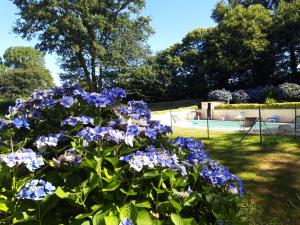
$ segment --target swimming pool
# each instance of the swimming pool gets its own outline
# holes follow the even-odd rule
[[[214,120],[209,120],[208,123],[210,129],[221,130],[240,130],[243,123],[243,121],[232,121]],[[192,120],[190,121],[177,121],[172,125],[176,126],[181,127],[202,128],[207,128],[207,121],[205,120]],[[262,121],[262,129],[277,129],[280,124],[272,123],[265,122],[264,124]],[[259,122],[258,122],[254,125],[253,129],[259,129]],[[246,130],[249,129],[247,126]]]

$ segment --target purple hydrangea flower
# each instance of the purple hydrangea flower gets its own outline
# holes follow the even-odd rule
[[[120,223],[119,225],[135,225],[133,223],[129,218],[125,217]]]
[[[23,128],[30,129],[30,126],[27,119],[25,118],[13,118],[13,123],[16,128],[19,129]]]
[[[0,131],[2,129],[9,124],[6,120],[0,119]]]
[[[110,96],[97,93],[93,92],[94,93],[86,93],[83,97],[84,100],[88,103],[96,106],[97,107],[105,107],[113,105],[115,102],[115,100]]]
[[[80,117],[75,117],[71,116],[63,121],[61,124],[62,126],[65,125],[75,126],[76,124],[80,122],[85,125],[89,124],[94,125],[94,121],[93,118],[84,116],[82,115],[78,116]]]
[[[88,142],[93,142],[91,141],[97,142],[101,140],[112,141],[116,143],[118,143],[122,140],[124,139],[124,132],[114,129],[110,127],[98,127],[94,128],[86,127],[77,134],[76,137],[83,137],[84,140]]]
[[[202,142],[200,141],[196,142],[194,139],[190,138],[189,138],[178,137],[174,139],[172,143],[176,145],[181,148],[188,150],[195,151],[202,151],[204,150],[204,146]]]
[[[11,167],[15,167],[13,166],[24,164],[28,170],[32,172],[44,165],[44,162],[42,156],[37,154],[33,151],[30,149],[22,149],[15,152],[9,154],[4,157],[3,157],[1,161],[5,162],[7,166]]]
[[[142,118],[144,118],[149,121],[151,116],[151,115],[146,102],[142,101],[129,101],[128,104],[129,116],[133,119],[138,120]]]
[[[126,97],[126,91],[124,89],[120,88],[113,88],[111,89],[105,89],[103,92],[104,95],[107,95],[117,99],[121,99]]]
[[[39,111],[34,110],[34,111],[30,113],[29,117],[34,119],[38,119],[36,120],[40,119],[41,115],[41,112]]]
[[[166,135],[168,133],[172,133],[172,130],[170,126],[160,124],[160,122],[155,122],[151,124],[147,127],[147,128],[145,132],[145,136],[149,137],[150,139],[155,140],[157,139],[157,135],[160,134]]]
[[[70,164],[75,165],[81,162],[81,156],[77,154],[76,153],[75,149],[71,148],[73,149],[66,150],[66,152],[62,155],[58,157],[58,159],[53,158],[54,165],[57,167],[59,167],[63,164]]]
[[[44,99],[40,101],[40,103],[35,105],[34,108],[37,109],[49,109],[53,108],[56,104],[57,103],[56,100],[55,100],[52,98],[47,99],[49,98],[45,99]]]
[[[25,184],[25,185],[20,191],[17,195],[17,198],[22,199],[28,199],[36,201],[43,200],[47,195],[51,195],[54,193],[55,189],[55,187],[49,182],[42,180],[35,179],[31,181]]]
[[[149,147],[148,149],[147,147],[145,152],[139,151],[129,155],[120,157],[121,162],[122,161],[126,161],[129,165],[130,167],[139,172],[140,171],[145,167],[152,169],[153,168],[157,167],[166,168],[166,167],[176,171],[182,172],[180,173],[184,176],[188,175],[185,166],[181,164],[176,154],[171,153],[166,150],[160,151],[156,149],[153,147]]]
[[[35,144],[37,147],[38,148],[47,147],[45,146],[50,146],[54,147],[57,146],[58,142],[58,141],[62,139],[63,135],[62,133],[57,133],[59,134],[50,134],[47,136],[43,136],[45,135],[40,136],[35,142]]]
[[[206,152],[202,151],[203,152],[192,152],[189,154],[188,155],[186,159],[190,162],[198,166],[202,165],[208,162],[209,160],[209,156]]]
[[[200,174],[204,179],[206,182],[210,183],[214,186],[219,187],[224,186],[228,188],[231,192],[238,194],[243,195],[244,191],[243,185],[241,180],[236,176],[233,174],[229,172],[229,170],[217,162],[213,161],[210,161],[207,167],[204,167]]]
[[[63,98],[62,98],[60,103],[63,107],[68,108],[70,108],[75,102],[74,98],[67,96],[63,96]]]

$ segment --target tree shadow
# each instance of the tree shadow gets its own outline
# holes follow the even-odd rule
[[[239,142],[242,134],[223,133],[222,135],[212,135],[210,139],[202,139],[208,152],[212,158],[221,162],[233,172],[243,179],[246,192],[244,203],[251,209],[248,220],[249,224],[270,225],[295,225],[300,224],[300,200],[296,197],[300,192],[300,137],[296,139],[290,136],[264,136],[262,145],[259,144],[259,136],[255,135],[249,135],[243,142]]]

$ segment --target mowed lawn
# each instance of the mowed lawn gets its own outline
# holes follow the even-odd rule
[[[259,144],[259,136],[247,136],[242,143],[238,143],[242,134],[212,133],[210,140],[202,139],[205,145],[206,149],[210,154],[212,158],[217,160],[222,163],[243,180],[246,191],[246,195],[243,200],[243,207],[245,207],[246,213],[247,224],[260,225],[300,225],[300,137],[296,139],[292,137],[280,136],[264,136],[263,146]],[[175,128],[172,137],[180,136],[200,138],[199,130]]]

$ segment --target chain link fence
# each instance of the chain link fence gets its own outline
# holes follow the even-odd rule
[[[241,143],[249,135],[257,135],[260,143],[263,143],[263,137],[267,136],[276,138],[276,136],[293,136],[296,138],[300,137],[300,109],[295,103],[294,108],[284,109],[272,109],[266,108],[262,105],[254,109],[213,109],[213,106],[210,106],[205,109],[188,109],[180,111],[173,110],[171,109],[159,115],[154,114],[153,116],[155,120],[160,120],[162,123],[170,125],[176,129],[191,129],[199,134],[203,138],[213,139],[214,137],[223,133],[230,134],[237,134],[241,136]]]

